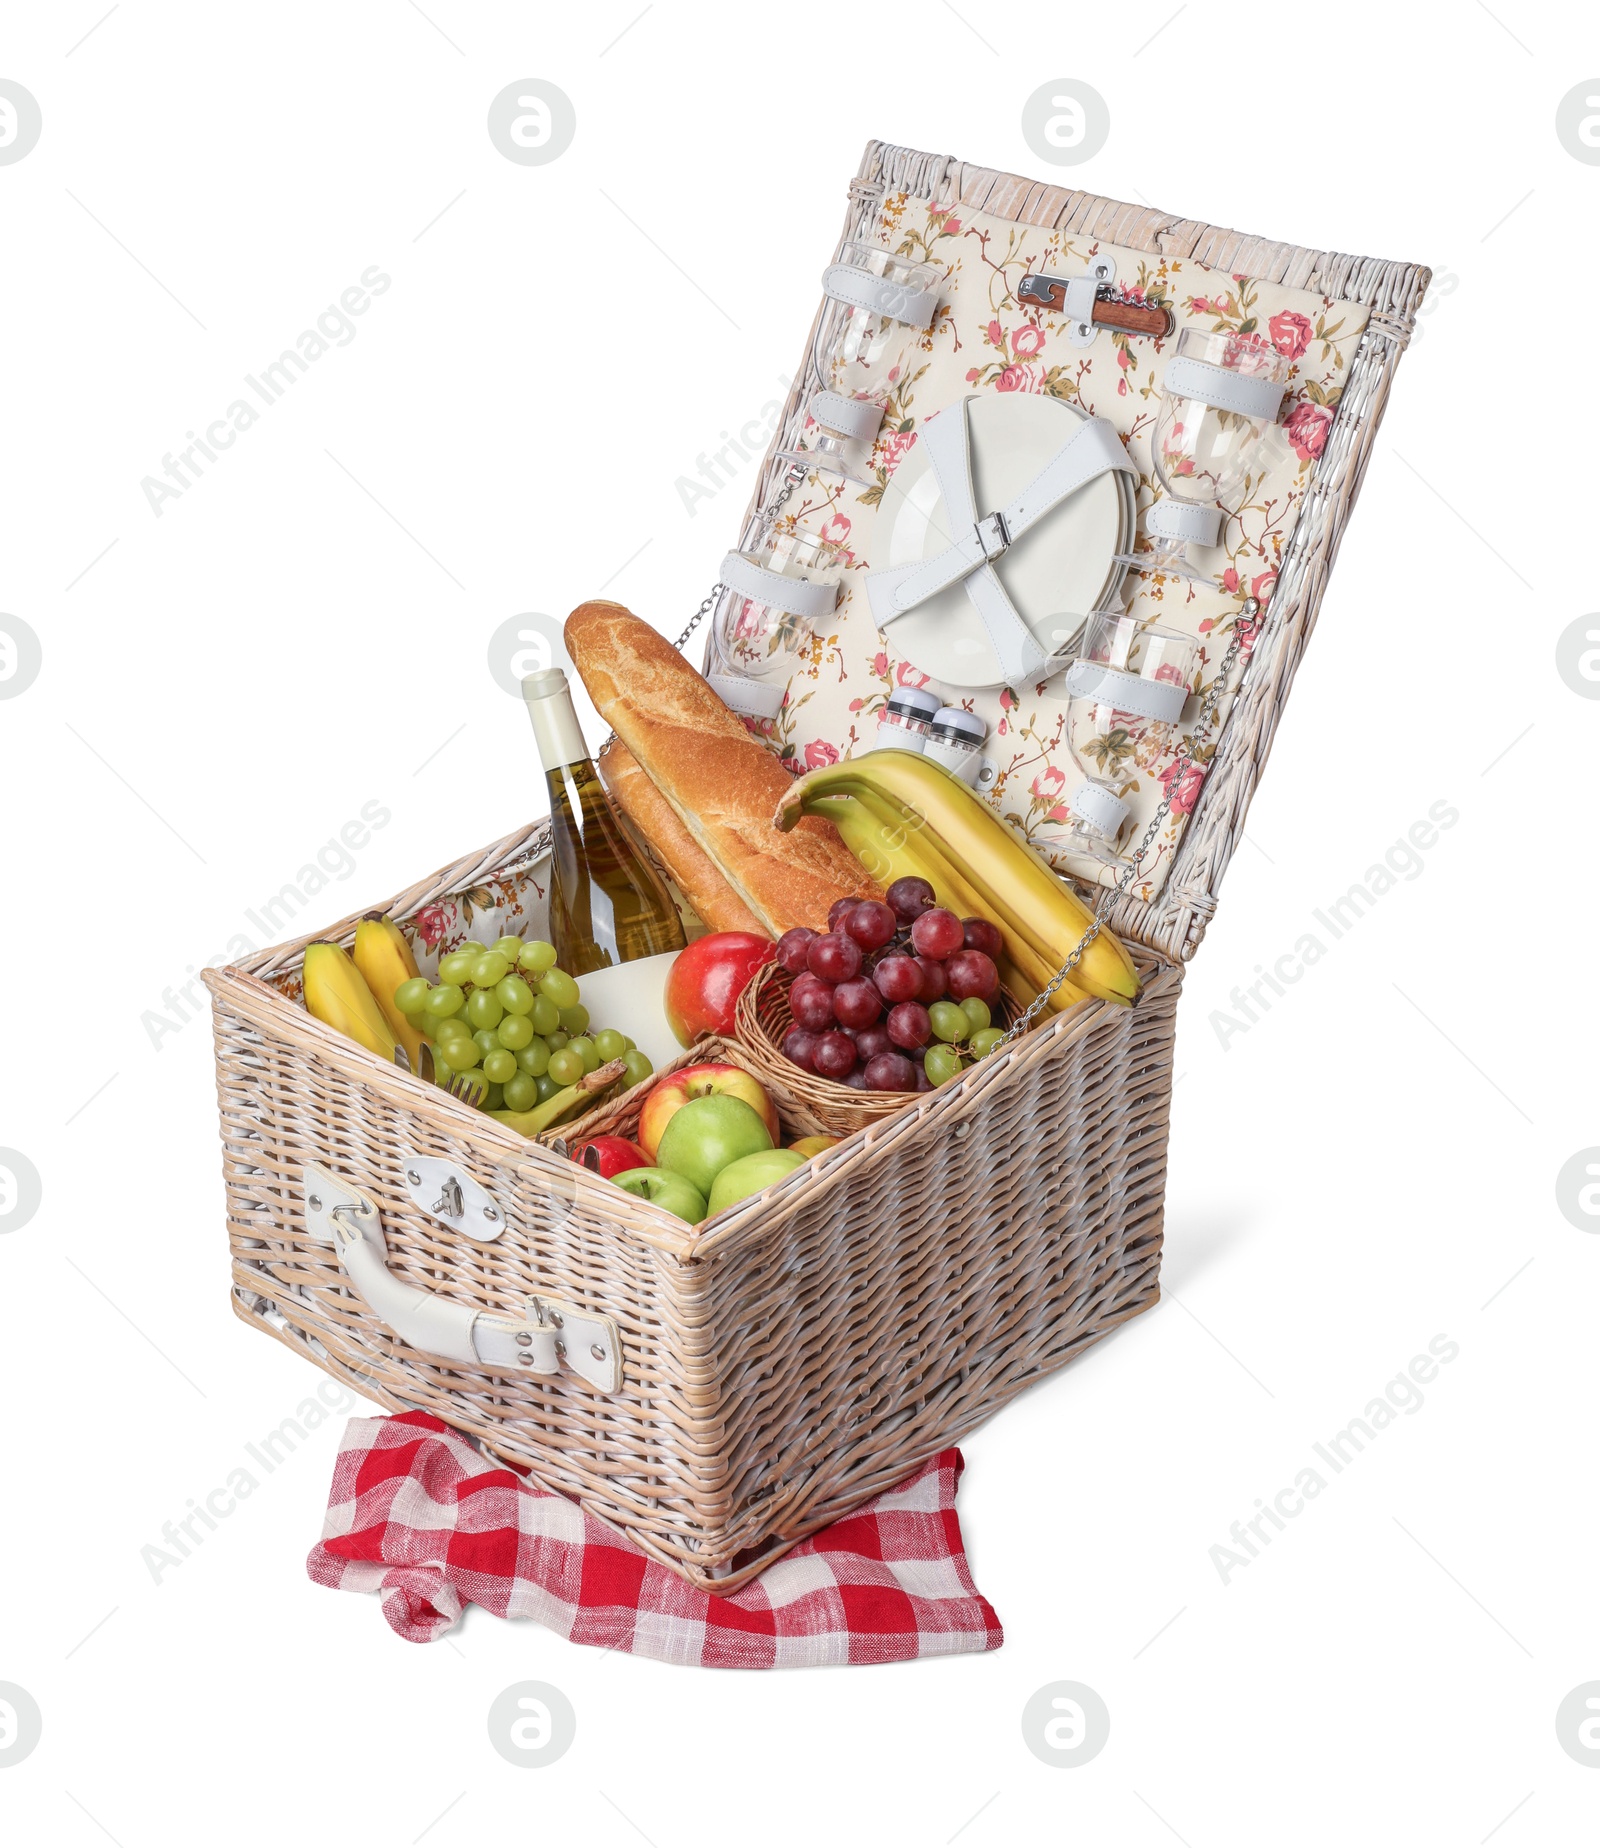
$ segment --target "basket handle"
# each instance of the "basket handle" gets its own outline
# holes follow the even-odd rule
[[[307,1235],[316,1242],[333,1246],[349,1288],[383,1325],[402,1343],[452,1363],[522,1374],[555,1375],[565,1365],[605,1395],[621,1387],[620,1339],[615,1322],[542,1296],[532,1295],[522,1318],[480,1310],[412,1284],[390,1270],[380,1212],[368,1195],[314,1163],[305,1166],[302,1200]]]

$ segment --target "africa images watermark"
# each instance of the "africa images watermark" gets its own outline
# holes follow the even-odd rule
[[[713,500],[721,490],[731,484],[744,468],[759,460],[782,414],[783,400],[773,399],[762,405],[756,416],[741,425],[736,438],[726,429],[720,433],[722,445],[709,456],[702,451],[695,459],[699,479],[679,475],[673,485],[690,518],[696,517],[699,502]],[[779,382],[786,394],[793,382],[788,376],[779,375]]]
[[[1460,1353],[1459,1344],[1443,1333],[1430,1338],[1427,1354],[1417,1354],[1347,1425],[1324,1440],[1313,1442],[1311,1449],[1333,1477],[1341,1473],[1402,1414],[1415,1415],[1426,1402],[1421,1388],[1437,1378],[1441,1364],[1451,1363]],[[1256,1513],[1232,1524],[1228,1534],[1232,1545],[1212,1544],[1208,1554],[1226,1588],[1237,1570],[1250,1565],[1272,1541],[1274,1532],[1283,1532],[1330,1483],[1315,1463],[1309,1463],[1268,1502],[1256,1497]]]
[[[290,922],[331,882],[343,882],[357,870],[355,855],[369,844],[373,833],[386,827],[392,819],[391,812],[374,799],[362,804],[358,818],[347,822],[317,850],[314,862],[308,862],[274,894],[244,912],[244,919],[261,937],[260,943],[241,930],[230,938],[225,949],[205,961],[203,968],[218,969],[254,954],[289,933]],[[205,1002],[198,970],[191,964],[186,969],[187,980],[163,990],[160,1008],[146,1008],[140,1020],[155,1051],[161,1051],[164,1040],[204,1012]]]
[[[359,332],[352,317],[364,314],[391,286],[391,278],[375,264],[364,269],[356,283],[342,291],[338,305],[331,303],[318,315],[314,327],[301,332],[293,348],[286,348],[257,374],[247,372],[243,378],[263,407],[270,408],[334,345],[347,347]],[[186,433],[188,444],[175,457],[170,451],[162,457],[163,479],[147,474],[140,484],[154,516],[161,518],[167,501],[178,499],[198,482],[205,472],[199,457],[214,464],[263,414],[244,396],[229,403],[221,415],[206,426],[203,437],[192,429]]]
[[[160,1586],[166,1573],[184,1563],[229,1516],[261,1486],[262,1479],[275,1471],[328,1418],[349,1412],[357,1402],[354,1392],[330,1376],[319,1381],[315,1397],[307,1396],[275,1429],[243,1447],[249,1462],[241,1462],[200,1500],[189,1496],[187,1512],[162,1524],[161,1544],[149,1543],[141,1547],[141,1557],[155,1584]]]
[[[1257,963],[1257,980],[1246,987],[1234,987],[1229,998],[1231,1011],[1213,1008],[1208,1019],[1224,1052],[1236,1036],[1246,1033],[1271,1009],[1271,996],[1281,997],[1327,954],[1331,943],[1346,935],[1397,883],[1414,881],[1426,869],[1422,855],[1438,843],[1441,833],[1452,829],[1460,819],[1458,810],[1442,799],[1432,804],[1426,818],[1413,823],[1404,837],[1396,840],[1373,866],[1341,896],[1311,913],[1329,940],[1309,929],[1298,937],[1292,949],[1275,959],[1270,969]]]

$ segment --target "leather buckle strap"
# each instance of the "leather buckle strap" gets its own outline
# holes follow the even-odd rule
[[[1011,542],[1011,535],[1004,513],[995,511],[974,523],[974,534],[985,562],[993,562],[1007,551]]]
[[[968,420],[969,396],[932,415],[920,430],[938,486],[948,528],[964,535],[935,557],[869,571],[866,584],[873,615],[880,629],[958,581],[984,629],[1007,685],[1022,686],[1049,657],[1011,601],[993,565],[1015,541],[1086,483],[1111,469],[1135,472],[1115,428],[1102,418],[1075,423],[1052,459],[1005,508],[980,517],[974,498]]]

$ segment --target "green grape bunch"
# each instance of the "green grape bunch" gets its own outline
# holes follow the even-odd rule
[[[614,1028],[592,1031],[589,1011],[581,1002],[578,981],[557,966],[557,951],[552,943],[507,935],[488,947],[471,941],[441,956],[436,983],[421,975],[399,984],[393,999],[407,1019],[432,1042],[441,1084],[458,1074],[485,1087],[484,1110],[528,1111],[612,1059],[623,1059],[625,1087],[651,1076],[653,1065],[632,1039]]]

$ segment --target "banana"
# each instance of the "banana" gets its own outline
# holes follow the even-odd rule
[[[1031,846],[1016,836],[982,799],[935,761],[913,752],[876,750],[808,773],[787,790],[774,823],[782,830],[791,829],[807,800],[840,790],[875,789],[920,817],[951,864],[964,870],[974,888],[988,896],[990,913],[1015,938],[1025,939],[1054,970],[1072,952],[1092,920],[1092,914]],[[1122,944],[1103,928],[1082,956],[1073,977],[1081,988],[1110,1002],[1129,1003],[1138,995],[1139,978]]]
[[[1018,838],[978,796],[936,762],[911,753],[890,752],[897,762],[886,766],[883,781],[914,812],[922,812],[937,841],[953,861],[967,867],[980,891],[987,895],[997,917],[1010,920],[1054,972],[1077,945],[1093,915],[1033,849]],[[1119,1003],[1128,1003],[1138,995],[1139,978],[1121,943],[1104,930],[1091,942],[1072,978],[1085,991]]]
[[[403,982],[420,974],[409,943],[395,921],[378,914],[369,914],[357,925],[351,955],[356,968],[360,972],[397,1041],[405,1048],[414,1073],[421,1070],[420,1051],[425,1037],[406,1017],[394,1002],[395,991]]]
[[[962,917],[991,915],[993,908],[941,851],[921,817],[879,791],[859,786],[852,791],[809,800],[804,811],[830,818],[853,855],[886,887],[901,876],[921,877],[933,886],[938,902]],[[1060,965],[1049,963],[1014,931],[1006,939],[1006,955],[999,966],[1003,985],[1020,1000],[1030,1001],[1047,987]],[[1090,996],[1070,980],[1057,989],[1051,1000],[1052,1011],[1063,1011]]]
[[[394,1063],[396,1040],[363,977],[342,946],[329,942],[313,942],[304,953],[302,976],[307,1011],[390,1064]]]
[[[532,1137],[553,1125],[579,1102],[594,1102],[596,1097],[625,1073],[625,1064],[621,1059],[603,1064],[573,1085],[559,1091],[533,1109],[523,1112],[498,1110],[488,1113],[526,1137]]]

